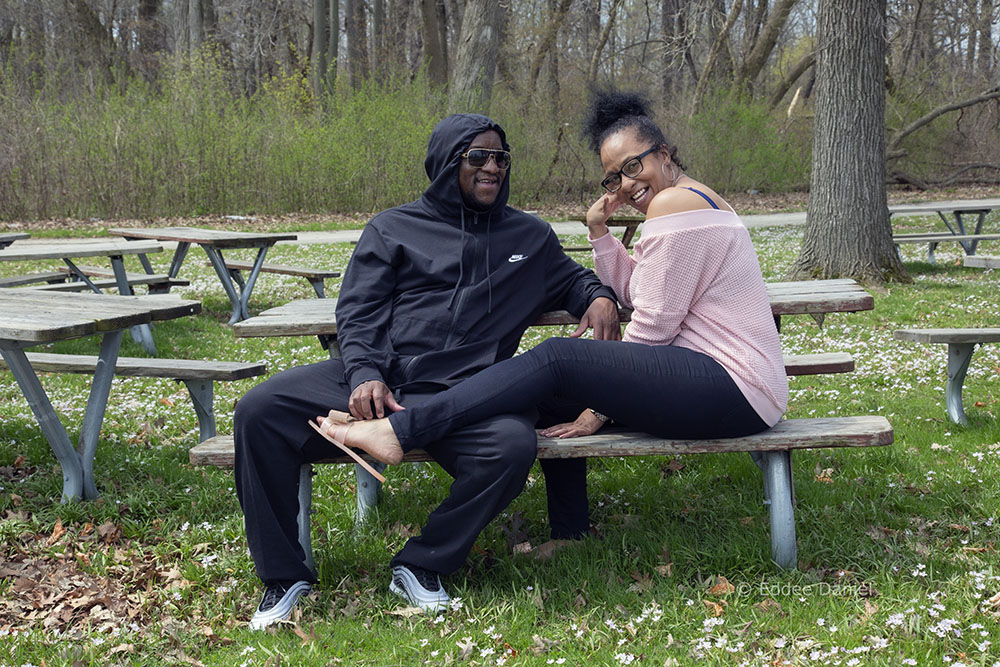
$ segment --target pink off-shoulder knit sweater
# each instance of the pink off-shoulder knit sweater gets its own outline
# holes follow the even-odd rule
[[[657,217],[644,222],[642,234],[631,257],[620,241],[610,233],[592,241],[597,274],[605,284],[613,288],[621,303],[635,309],[623,337],[625,341],[655,345],[677,345],[709,355],[725,368],[762,420],[770,426],[778,422],[787,407],[788,387],[779,341],[760,267],[748,232],[736,214],[725,210],[701,209]]]

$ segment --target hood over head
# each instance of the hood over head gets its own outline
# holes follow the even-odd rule
[[[468,208],[463,201],[458,180],[458,172],[462,154],[476,136],[492,129],[499,134],[504,149],[510,151],[504,130],[495,122],[484,115],[463,113],[450,115],[439,122],[430,135],[424,169],[432,182],[422,197],[440,212],[453,212],[457,215],[461,209]],[[489,211],[505,207],[509,194],[510,169],[508,169],[497,197]]]

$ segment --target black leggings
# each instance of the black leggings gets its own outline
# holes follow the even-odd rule
[[[583,404],[612,418],[616,423],[660,437],[690,439],[737,437],[762,431],[767,428],[725,369],[711,357],[682,347],[581,339],[551,338],[523,354],[490,367],[424,403],[390,415],[390,422],[405,451],[436,441],[453,430],[501,414],[526,412],[545,399],[557,398]]]

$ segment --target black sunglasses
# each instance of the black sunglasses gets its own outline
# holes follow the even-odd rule
[[[659,149],[660,145],[656,145],[638,155],[627,160],[623,165],[621,169],[602,180],[601,185],[610,193],[614,193],[618,191],[622,184],[622,175],[633,178],[642,172],[643,167],[642,158]]]
[[[511,156],[510,151],[479,148],[475,148],[469,150],[461,155],[461,157],[468,160],[470,166],[477,168],[484,167],[492,156],[498,169],[508,169],[511,163]]]

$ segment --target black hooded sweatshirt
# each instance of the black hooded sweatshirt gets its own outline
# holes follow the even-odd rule
[[[510,150],[502,128],[483,115],[459,114],[442,119],[431,134],[424,168],[432,183],[418,200],[380,213],[366,225],[344,275],[336,311],[338,334],[347,380],[352,390],[365,381],[380,380],[393,390],[418,393],[440,391],[513,354],[525,329],[543,312],[562,308],[580,317],[597,296],[614,299],[614,293],[591,272],[567,257],[549,224],[508,206],[510,169],[495,202],[488,210],[477,211],[464,204],[457,177],[462,154],[477,135],[492,129],[500,135],[504,149]]]

